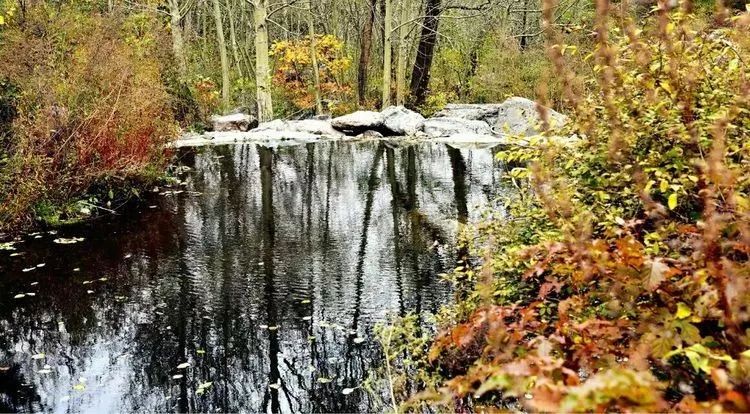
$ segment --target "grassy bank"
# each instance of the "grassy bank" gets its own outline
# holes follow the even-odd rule
[[[586,60],[594,67],[594,74],[582,80],[593,92],[565,96],[574,110],[569,132],[584,138],[577,148],[546,146],[501,152],[498,158],[513,167],[507,177],[519,185],[520,196],[507,202],[507,215],[489,212],[486,220],[466,230],[463,238],[475,257],[451,275],[459,291],[457,303],[439,313],[436,334],[420,330],[413,317],[383,329],[381,336],[389,360],[382,384],[393,396],[387,403],[395,410],[430,408],[451,411],[513,410],[586,412],[627,411],[747,412],[750,408],[750,159],[750,14],[731,16],[723,10],[710,19],[698,19],[686,10],[657,9],[642,27],[634,24],[628,14],[601,4],[591,30],[597,34],[597,47]],[[579,76],[558,64],[559,78],[571,83]],[[550,47],[551,61],[560,62],[564,46]]]
[[[53,223],[87,212],[96,204],[103,206],[149,185],[162,174],[167,159],[162,147],[178,133],[173,113],[174,99],[168,92],[170,57],[161,51],[168,49],[162,27],[153,14],[101,14],[94,8],[79,4],[56,5],[36,2],[20,17],[7,20],[0,28],[0,124],[0,233],[33,226],[41,220]]]

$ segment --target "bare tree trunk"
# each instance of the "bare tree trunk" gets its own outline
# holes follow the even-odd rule
[[[377,0],[371,0],[368,5],[367,16],[364,27],[362,31],[360,46],[360,56],[358,70],[358,80],[357,80],[359,104],[365,105],[367,86],[367,73],[371,58],[372,38],[375,15],[377,6]]]
[[[177,62],[177,64],[180,80],[185,80],[187,73],[187,66],[184,49],[184,43],[182,29],[180,25],[180,22],[182,18],[179,5],[178,0],[169,0],[168,3],[170,14],[170,27],[172,38],[172,43],[174,55]]]
[[[323,111],[320,87],[320,77],[317,58],[316,39],[314,24],[314,17],[312,7],[312,0],[308,0],[308,23],[310,40],[311,54],[311,61],[313,72],[313,77],[316,114],[321,114]]]
[[[392,0],[384,0],[385,13],[384,22],[384,51],[382,97],[382,109],[391,105],[391,86],[392,64]]]
[[[407,0],[400,0],[399,34],[396,76],[396,105],[405,105],[406,85],[406,63],[408,48],[408,27],[407,23],[409,19],[409,12]]]
[[[267,23],[268,13],[268,0],[256,0],[252,3],[255,6],[253,16],[255,32],[255,58],[258,116],[259,122],[266,122],[272,120],[273,116],[273,108],[271,92],[271,82],[269,52],[269,40]]]
[[[221,61],[222,75],[222,110],[225,111],[230,107],[230,88],[229,65],[227,53],[221,14],[221,10],[219,0],[213,0],[214,17],[216,24],[217,41],[218,43]]]
[[[416,107],[421,106],[425,103],[426,95],[430,80],[431,70],[438,33],[439,21],[439,17],[441,13],[441,0],[426,0],[426,7],[419,44],[417,50],[417,54],[413,68],[410,89],[412,101],[412,105]]]
[[[229,14],[230,41],[232,49],[233,57],[237,72],[240,78],[244,77],[240,58],[237,38],[236,34],[235,21],[234,0],[228,0],[227,3]]]

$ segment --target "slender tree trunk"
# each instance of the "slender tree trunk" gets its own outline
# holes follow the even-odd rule
[[[317,57],[316,38],[314,24],[314,19],[312,5],[313,4],[312,0],[308,0],[308,24],[310,40],[311,54],[311,61],[313,72],[313,77],[316,114],[321,114],[323,111],[320,87],[320,75],[318,65]]]
[[[184,49],[184,43],[182,30],[180,24],[182,18],[179,5],[178,0],[169,0],[168,3],[170,14],[170,26],[172,38],[172,43],[174,55],[177,62],[177,66],[180,78],[180,80],[184,80],[186,78],[187,70],[187,66]]]
[[[253,15],[255,32],[255,57],[258,118],[260,122],[266,122],[272,120],[273,116],[273,108],[271,92],[271,82],[269,52],[269,40],[267,23],[268,4],[268,0],[256,0],[254,3],[254,11]]]
[[[384,0],[385,13],[384,22],[384,51],[382,97],[382,109],[391,105],[391,86],[392,64],[392,0]]]
[[[407,0],[400,0],[399,36],[396,76],[396,105],[405,105],[406,85],[406,63],[408,48],[408,27],[407,22],[409,19],[409,12]]]
[[[524,0],[522,15],[522,22],[521,31],[520,46],[521,50],[525,50],[528,45],[528,41],[526,33],[527,19],[527,11],[529,7],[529,0]]]
[[[439,17],[441,13],[441,0],[426,0],[425,14],[422,26],[422,30],[412,73],[410,88],[412,103],[415,107],[422,106],[425,102],[427,91],[429,84],[436,43],[438,34],[439,22]]]
[[[217,40],[219,48],[221,62],[222,76],[222,110],[224,111],[228,110],[230,103],[230,86],[229,65],[223,28],[220,4],[219,0],[213,0],[214,15],[216,26]]]
[[[233,57],[237,72],[237,73],[240,78],[244,77],[242,68],[241,63],[236,33],[235,22],[235,17],[236,13],[234,7],[234,0],[228,0],[227,4],[229,12],[230,43],[231,43]]]
[[[365,104],[367,88],[367,73],[371,58],[372,38],[375,15],[377,6],[377,0],[370,0],[368,5],[367,16],[362,32],[360,44],[360,56],[358,70],[358,78],[357,82],[359,103],[361,105]]]

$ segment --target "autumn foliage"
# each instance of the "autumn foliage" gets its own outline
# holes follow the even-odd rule
[[[271,52],[275,60],[273,79],[273,84],[282,91],[285,99],[289,101],[299,110],[308,110],[315,107],[314,79],[313,75],[311,38],[309,36],[301,39],[280,41],[273,44]],[[334,113],[345,112],[347,103],[353,99],[353,87],[344,81],[344,75],[351,65],[351,60],[344,52],[344,43],[333,35],[316,35],[315,45],[316,55],[319,71],[321,97],[326,105],[328,110]]]
[[[10,130],[0,151],[6,155],[0,167],[0,223],[9,227],[28,224],[37,205],[62,202],[84,192],[93,184],[108,178],[124,179],[145,176],[165,159],[162,155],[164,144],[176,133],[168,96],[162,83],[161,50],[165,50],[157,21],[149,14],[114,15],[102,16],[93,11],[86,15],[72,6],[55,6],[37,3],[29,6],[22,18],[10,20],[0,31],[0,77],[7,91],[13,91],[12,119],[8,119]]]
[[[458,268],[453,276],[460,293],[457,304],[442,311],[438,332],[420,369],[438,372],[438,378],[421,383],[422,393],[401,392],[408,406],[443,406],[452,410],[498,408],[540,411],[750,411],[750,139],[750,15],[733,16],[722,10],[709,24],[691,15],[689,3],[669,12],[665,3],[654,9],[644,27],[635,25],[627,12],[600,0],[592,28],[598,44],[586,59],[594,71],[583,80],[593,92],[583,96],[571,93],[566,97],[575,110],[567,132],[581,138],[576,146],[556,145],[550,137],[538,136],[535,145],[503,151],[498,157],[510,167],[509,179],[519,186],[519,195],[506,203],[504,212],[491,211],[487,220],[466,231],[464,240],[478,258]],[[549,52],[563,82],[572,85],[577,75],[565,70],[565,45],[556,42]]]

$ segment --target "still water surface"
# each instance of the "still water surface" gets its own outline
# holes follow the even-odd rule
[[[359,387],[380,358],[372,327],[392,315],[436,310],[451,298],[449,286],[437,275],[455,267],[457,253],[453,247],[458,222],[466,222],[475,206],[485,205],[497,196],[500,171],[490,150],[459,150],[435,143],[399,148],[373,143],[325,143],[273,149],[252,145],[216,147],[182,155],[182,163],[190,167],[176,193],[154,195],[151,205],[122,216],[22,238],[14,250],[0,251],[0,412],[247,412],[352,412],[377,410],[373,397]],[[55,238],[85,238],[75,244],[55,244]],[[346,396],[341,392],[346,388],[356,388]]]

